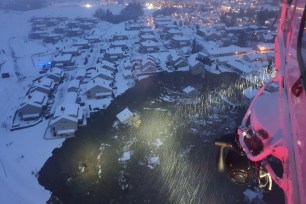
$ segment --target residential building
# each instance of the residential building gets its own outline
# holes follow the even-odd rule
[[[36,119],[40,117],[43,111],[46,107],[47,106],[48,96],[44,93],[37,91],[33,91],[35,92],[30,93],[26,96],[25,97],[23,101],[20,105],[16,113],[21,119],[26,120],[31,120]]]
[[[54,90],[54,88],[55,84],[53,80],[44,76],[44,77],[37,79],[33,84],[30,90],[31,93],[37,91],[44,93],[49,96]]]
[[[104,98],[112,95],[112,91],[111,82],[107,80],[100,78],[95,78],[87,83],[86,92],[86,94],[89,99],[93,99]]]

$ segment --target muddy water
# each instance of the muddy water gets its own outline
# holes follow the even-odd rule
[[[218,174],[215,169],[216,157],[216,149],[213,144],[213,140],[222,134],[234,131],[245,112],[245,108],[236,108],[221,100],[213,91],[222,92],[234,103],[239,104],[241,90],[237,84],[243,83],[235,74],[209,75],[204,79],[184,73],[168,73],[154,76],[141,81],[133,88],[115,99],[107,109],[94,114],[86,127],[80,129],[75,138],[67,139],[61,148],[53,150],[53,156],[49,158],[39,173],[39,183],[52,192],[50,202],[56,203],[79,204],[112,203],[249,203],[244,199],[243,192],[246,188],[254,189],[254,183],[244,186],[238,186],[229,182],[225,174]],[[112,127],[116,114],[126,107],[139,114],[142,123],[138,128],[125,126]],[[263,200],[267,203],[284,203],[283,194],[278,188],[265,195]],[[191,84],[200,91],[199,95],[190,99],[181,96],[181,90]],[[130,154],[130,159],[126,161],[120,160],[125,151]],[[158,158],[159,164],[149,163],[150,158]],[[261,203],[257,199],[252,203]]]

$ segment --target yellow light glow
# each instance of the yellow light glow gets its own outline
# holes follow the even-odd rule
[[[145,4],[147,9],[152,10],[154,8],[152,3],[147,3]]]
[[[89,3],[87,3],[83,6],[86,8],[92,8],[92,5]]]

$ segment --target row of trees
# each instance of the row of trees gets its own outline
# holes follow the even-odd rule
[[[139,3],[131,3],[122,9],[119,15],[114,15],[109,9],[105,10],[101,8],[97,9],[94,14],[94,18],[95,17],[108,22],[117,24],[118,23],[129,20],[137,19],[138,17],[143,15],[143,8],[141,4]]]
[[[4,1],[0,1],[0,9],[18,10],[21,11],[26,10],[39,9],[47,6],[48,2],[47,0],[8,0]]]

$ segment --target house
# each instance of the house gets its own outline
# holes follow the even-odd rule
[[[47,78],[53,79],[52,80],[56,83],[54,84],[58,84],[62,82],[64,78],[64,74],[62,70],[60,68],[54,67],[50,69],[48,73],[47,71]]]
[[[71,54],[73,56],[78,56],[80,53],[80,48],[76,46],[71,46],[73,47],[66,48],[61,51],[61,52],[63,55],[67,54]]]
[[[179,29],[177,25],[171,24],[169,24],[163,27],[163,31],[165,32],[169,30],[178,30]]]
[[[232,45],[231,45],[227,47],[214,48],[208,49],[203,53],[210,55],[208,56],[217,57],[221,57],[234,55],[245,54],[249,51],[250,51],[250,48],[243,48],[238,46]]]
[[[115,64],[106,60],[102,60],[101,63],[102,64],[101,68],[103,68],[113,72],[114,72],[118,69],[115,67]]]
[[[78,81],[83,82],[84,79],[86,75],[86,70],[84,69],[78,69],[78,70],[75,76],[75,79],[80,80]]]
[[[127,108],[125,108],[125,109],[121,111],[121,112],[116,115],[116,118],[123,124],[128,124],[131,120],[133,117],[133,113]]]
[[[72,54],[62,54],[55,56],[52,60],[52,66],[64,67],[65,66],[70,66],[74,65],[74,61],[72,59]]]
[[[132,64],[131,62],[127,61],[123,63],[124,69],[127,70],[131,70],[133,65]]]
[[[127,45],[127,41],[125,40],[115,40],[117,41],[112,41],[111,44],[111,48],[121,48],[123,50],[127,50],[128,49]]]
[[[140,42],[151,40],[149,41],[155,41],[156,42],[157,41],[155,36],[156,35],[147,33],[140,36]]]
[[[249,62],[263,61],[267,61],[270,58],[272,58],[272,56],[269,56],[268,53],[251,53],[247,55],[245,55],[244,54],[243,59]]]
[[[133,79],[133,76],[131,70],[123,70],[123,77],[126,79]]]
[[[188,96],[195,96],[199,93],[198,92],[195,88],[191,86],[188,86],[181,91],[183,91],[183,95]]]
[[[86,94],[89,99],[93,99],[104,98],[112,95],[112,91],[111,82],[109,81],[98,77],[98,78],[93,79],[87,83],[86,92]]]
[[[144,53],[155,53],[159,51],[159,48],[157,43],[153,41],[149,41],[151,40],[147,41],[140,42],[140,45],[139,52]]]
[[[249,75],[253,73],[256,73],[262,65],[261,63],[251,63],[243,60],[239,60],[234,58],[230,59],[227,60],[227,61],[223,63],[226,67],[233,71],[234,71],[244,76],[245,76]]]
[[[122,49],[118,47],[116,48],[110,48],[105,51],[104,58],[109,61],[112,62],[117,61],[115,60],[122,59],[124,57],[124,53]]]
[[[69,28],[64,25],[60,25],[56,27],[55,27],[53,31],[54,33],[59,34],[65,34]]]
[[[47,36],[47,32],[43,31],[34,31],[30,33],[29,33],[28,37],[31,39],[43,39],[46,34]]]
[[[149,73],[156,72],[158,70],[156,65],[154,61],[152,59],[148,58],[144,60],[141,63],[141,69],[142,73]]]
[[[69,103],[65,104],[65,103],[58,106],[57,107],[55,111],[54,115],[49,125],[50,129],[54,136],[74,136],[74,135],[78,128],[78,124],[81,124],[83,120],[83,110],[78,104],[74,103]]]
[[[204,74],[205,72],[205,65],[199,61],[195,60],[193,61],[192,61],[188,64],[190,65],[189,69],[190,71],[193,75]]]
[[[191,45],[190,44],[190,42],[189,38],[188,38],[184,36],[174,36],[173,38],[172,36],[171,43],[171,47],[174,48],[181,48],[187,46]]]
[[[94,79],[98,77],[106,80],[113,81],[114,81],[114,77],[113,72],[110,71],[106,69],[99,67],[101,66],[96,66],[95,70],[93,71],[91,75],[91,79]]]
[[[171,39],[175,36],[183,36],[183,33],[179,30],[175,29],[171,29],[169,30],[168,30],[165,32],[166,36],[167,39]]]
[[[117,33],[113,35],[113,40],[128,40],[128,35],[121,33]]]
[[[76,37],[84,34],[84,30],[77,28],[73,28],[71,29],[67,29],[66,32],[66,36],[71,37]]]
[[[100,37],[99,36],[95,36],[91,35],[92,36],[86,36],[85,39],[88,40],[89,43],[97,43],[102,41]]]
[[[69,83],[67,90],[69,92],[75,92],[77,93],[79,89],[80,85],[80,80],[74,79],[73,81],[72,79]]]
[[[172,59],[174,68],[175,67],[176,68],[180,68],[185,67],[189,65],[187,61],[184,57],[177,55],[178,56],[174,56]]]
[[[93,28],[94,27],[94,23],[89,22],[85,22],[80,24],[79,23],[79,28],[85,30],[89,30]]]
[[[40,117],[43,111],[46,107],[47,106],[48,96],[44,93],[38,91],[34,91],[26,96],[23,101],[20,105],[16,113],[21,119],[26,120],[31,120],[36,119]]]
[[[84,39],[80,39],[76,41],[72,44],[75,46],[80,48],[81,49],[89,49],[90,48],[89,41]]]
[[[37,91],[44,93],[49,96],[54,90],[55,83],[54,82],[52,79],[46,77],[42,77],[35,81],[30,90],[31,93]]]
[[[60,39],[61,41],[61,35],[57,34],[46,34],[48,35],[44,35],[43,38],[43,42],[48,43],[55,43],[59,41]]]
[[[143,28],[145,29],[141,29],[139,33],[139,36],[146,34],[149,34],[154,35],[154,31],[150,28]]]

